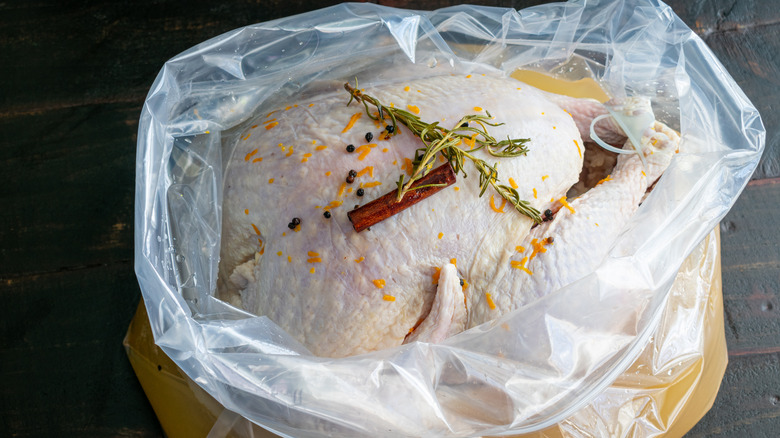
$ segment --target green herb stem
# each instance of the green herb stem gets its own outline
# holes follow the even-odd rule
[[[463,173],[464,178],[468,176],[464,167],[465,159],[469,159],[480,174],[480,198],[491,185],[497,193],[513,205],[517,211],[538,223],[542,222],[540,212],[531,206],[529,202],[522,200],[516,189],[499,183],[497,163],[491,166],[485,161],[474,156],[473,152],[484,149],[492,156],[499,158],[525,155],[528,151],[526,145],[530,139],[509,139],[498,141],[487,133],[487,126],[499,126],[503,123],[493,123],[491,114],[486,111],[486,115],[466,115],[457,122],[452,130],[440,126],[438,122],[428,123],[423,121],[416,115],[402,109],[386,106],[377,99],[358,90],[357,79],[354,88],[348,82],[344,86],[350,95],[348,105],[354,100],[363,103],[367,115],[374,120],[389,120],[393,127],[391,135],[399,134],[398,123],[402,124],[423,141],[424,147],[417,149],[410,178],[406,180],[405,175],[401,175],[397,183],[398,188],[397,201],[401,200],[415,182],[432,170],[438,152],[442,154],[452,167],[455,174]],[[473,144],[473,148],[467,151],[459,146],[465,142]],[[371,113],[371,105],[377,109],[376,113]]]

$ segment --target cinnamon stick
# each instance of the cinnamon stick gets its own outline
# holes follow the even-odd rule
[[[367,228],[380,222],[436,193],[447,186],[454,184],[456,176],[449,162],[436,168],[412,184],[411,188],[400,201],[396,201],[398,191],[394,190],[366,204],[348,212],[348,216],[356,232],[360,232]],[[425,187],[415,190],[419,186],[429,184],[445,184],[445,186],[431,187]]]

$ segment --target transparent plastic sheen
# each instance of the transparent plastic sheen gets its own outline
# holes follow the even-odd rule
[[[402,10],[368,4],[345,4],[310,13],[241,28],[198,45],[167,62],[151,88],[140,118],[136,178],[136,270],[156,342],[188,376],[227,408],[278,434],[289,436],[473,436],[531,432],[555,424],[591,402],[637,358],[658,324],[672,283],[684,259],[727,213],[753,172],[764,146],[765,133],[758,113],[704,43],[665,5],[654,0],[558,2],[522,10],[460,6],[429,12]],[[221,233],[221,200],[224,166],[240,127],[273,102],[299,101],[318,94],[324,86],[361,77],[361,87],[441,74],[489,73],[508,76],[517,69],[533,70],[566,79],[595,78],[610,97],[641,96],[651,98],[657,118],[682,133],[681,150],[598,268],[580,280],[514,312],[436,344],[414,343],[363,355],[338,359],[315,357],[268,318],[251,315],[214,298]]]

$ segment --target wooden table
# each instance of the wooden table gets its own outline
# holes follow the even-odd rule
[[[0,270],[0,436],[161,436],[161,431],[120,345],[141,294],[133,270],[133,199],[137,121],[145,95],[164,61],[197,43],[237,27],[326,6],[331,2],[238,1],[233,3],[200,1],[64,2],[44,1],[0,2]],[[780,250],[778,235],[780,203],[780,5],[771,0],[673,0],[670,6],[706,41],[759,110],[767,127],[767,150],[753,179],[722,223],[722,251],[726,328],[730,362],[715,406],[688,436],[778,436],[780,429]],[[458,3],[450,0],[410,1],[380,1],[388,6],[433,9]],[[546,1],[484,1],[480,4],[520,8]]]

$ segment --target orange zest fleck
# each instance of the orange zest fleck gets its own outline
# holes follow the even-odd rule
[[[301,161],[302,162],[307,162],[309,157],[313,156],[312,155],[311,153],[305,153]]]
[[[517,245],[515,249],[519,252],[521,253],[525,251],[526,249],[526,248],[520,245]]]
[[[545,181],[548,177],[549,179],[549,175],[544,175],[541,177],[542,181]]]
[[[346,188],[346,182],[342,182],[339,188],[339,190],[337,194],[337,197],[342,197]]]
[[[646,177],[646,173],[643,171],[641,171],[642,175]]]
[[[473,76],[469,74],[470,75],[466,75],[466,78],[470,78]]]
[[[249,214],[249,210],[247,209],[244,210],[244,211],[247,216]]]
[[[382,151],[384,153],[388,152],[390,150],[387,148],[383,148]]]
[[[406,92],[410,91],[410,86],[406,86],[405,88],[404,86],[404,91],[408,91]]]
[[[342,131],[342,133],[345,133],[351,129],[359,118],[362,116],[362,112],[358,112],[354,114],[353,114],[345,127]]]
[[[307,259],[308,264],[309,263],[318,263],[322,262],[322,261],[321,257],[311,257]]]
[[[343,200],[334,200],[336,201],[331,201],[328,205],[324,207],[324,210],[328,210],[341,206],[343,202]]]
[[[311,103],[307,106],[310,107],[314,106],[314,103]]]
[[[504,213],[503,209],[506,203],[506,199],[502,197],[502,202],[500,207],[496,208],[494,201],[494,195],[491,194],[490,201],[490,205],[491,209],[498,213]]]
[[[358,160],[363,161],[370,152],[370,146],[368,145],[361,145],[355,150],[359,152]]]
[[[459,191],[460,189],[460,188],[456,186],[455,188],[454,186],[454,190],[456,191]]]
[[[412,105],[407,105],[407,109],[413,113],[415,114],[419,114],[420,113],[420,109],[416,106]]]
[[[245,156],[245,161],[249,161],[253,155],[255,155],[258,151],[258,149],[254,149]]]
[[[564,196],[559,199],[559,202],[565,207],[573,214],[575,213],[575,209],[568,203],[566,197]]]
[[[383,279],[376,279],[371,281],[373,282],[373,283],[377,288],[382,289],[386,284],[385,280]]]
[[[607,175],[607,176],[599,181],[596,185],[599,185],[605,182],[610,181],[612,180],[611,175]]]
[[[531,189],[533,190],[533,193],[534,199],[537,199],[537,189],[535,188]]]
[[[327,176],[330,176],[332,172],[330,171],[329,171],[325,172],[326,177]]]
[[[287,259],[289,264],[290,263],[292,262],[291,256],[288,255]]]
[[[432,275],[432,284],[438,284],[441,272],[441,268],[437,267],[434,267],[435,271]]]
[[[268,181],[269,184],[273,184],[274,180],[274,178],[270,178]]]
[[[413,169],[413,164],[410,158],[404,158],[404,163],[402,167],[403,170],[410,176],[412,175]]]
[[[386,301],[392,302],[395,301],[396,298],[394,296],[386,295],[387,294],[383,295],[383,300]]]
[[[255,224],[251,224],[254,230],[254,231],[257,235],[261,235],[261,233],[257,226]]]
[[[359,177],[365,175],[363,174],[369,173],[370,176],[373,177],[373,171],[374,167],[372,166],[368,166],[364,168],[357,172],[357,176]]]
[[[269,130],[278,125],[278,122],[273,122],[266,125],[265,124],[265,129],[268,130]]]
[[[359,263],[365,260],[365,258],[364,257],[360,257],[360,258],[353,260],[357,263]]]
[[[497,307],[496,306],[492,298],[490,293],[486,293],[485,295],[487,303],[490,309],[493,310]]]
[[[287,106],[284,110],[286,111],[292,108],[292,106]]]
[[[293,146],[290,146],[289,150],[286,155],[286,157],[288,157],[292,155],[293,153]]]
[[[310,257],[319,257],[319,253],[312,251],[308,251],[307,254]]]
[[[473,133],[470,138],[466,139],[463,139],[463,143],[464,143],[470,147],[472,150],[475,146],[476,141],[476,137],[478,136],[478,133]]]
[[[533,273],[526,267],[526,263],[527,263],[529,258],[528,257],[524,257],[521,261],[510,261],[510,264],[512,268],[518,269],[523,271],[529,274],[529,275],[533,275]]]
[[[467,290],[469,284],[464,280],[463,279],[462,291],[465,292],[466,288]],[[465,303],[465,296],[464,298],[464,305]]]
[[[438,235],[438,239],[442,239],[443,237],[443,232],[440,232]]]
[[[259,157],[252,160],[253,163],[258,163],[263,161],[263,157]]]
[[[529,260],[531,260],[539,253],[543,253],[547,251],[545,246],[551,244],[551,239],[548,237],[538,242],[538,239],[534,239],[530,242],[533,247],[533,250],[530,256]]]
[[[478,106],[476,106],[472,109],[477,112],[480,112],[484,109]]]
[[[319,151],[327,149],[327,146],[325,145],[320,145],[316,147],[315,150]]]
[[[369,188],[377,186],[382,184],[382,183],[378,181],[374,181],[372,182],[366,183],[361,187]]]
[[[240,139],[242,140],[247,140],[251,135],[251,133],[246,133],[248,134]]]
[[[450,262],[451,264],[456,266],[457,264],[457,260],[456,258],[452,258],[451,260],[450,258]]]
[[[580,146],[576,139],[573,140],[573,141],[577,148],[578,152],[580,158],[582,158],[582,154]]]
[[[278,251],[280,252],[277,252],[277,255],[281,257],[283,255],[282,251]]]
[[[315,268],[313,267],[310,269],[310,273],[313,274],[315,273]]]
[[[514,181],[512,177],[508,178],[509,183],[512,188],[517,189],[519,187],[515,181]]]

